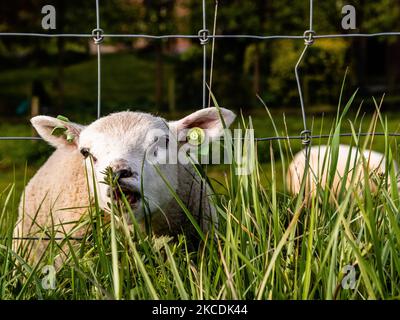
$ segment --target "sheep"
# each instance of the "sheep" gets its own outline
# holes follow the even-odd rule
[[[331,193],[331,200],[338,196],[341,189],[344,177],[346,176],[345,187],[347,191],[352,184],[358,185],[355,191],[360,191],[364,181],[365,165],[364,167],[362,157],[364,158],[368,169],[369,179],[369,185],[372,192],[377,192],[376,176],[384,176],[386,171],[386,157],[381,153],[370,150],[365,150],[361,153],[358,148],[347,145],[339,145],[336,172],[333,178]],[[331,158],[332,151],[331,146],[321,145],[319,146],[313,146],[309,148],[309,170],[305,187],[306,202],[311,197],[315,197],[318,185],[322,188],[326,187]],[[287,170],[287,184],[289,191],[293,194],[299,194],[304,173],[305,167],[305,149],[295,155]],[[398,164],[394,161],[394,169],[397,176]]]
[[[95,121],[87,126],[74,123],[62,117],[37,116],[31,119],[31,123],[41,137],[56,149],[49,158],[28,183],[21,198],[19,209],[19,218],[14,231],[14,237],[44,236],[40,231],[54,227],[55,237],[64,237],[66,233],[72,233],[72,237],[81,237],[86,230],[82,229],[75,231],[76,222],[85,214],[92,203],[96,189],[99,206],[108,213],[111,199],[122,201],[121,189],[134,213],[139,225],[143,227],[146,213],[150,216],[152,231],[155,235],[175,236],[183,232],[193,238],[195,233],[194,228],[169,188],[173,190],[194,216],[204,232],[209,231],[218,221],[211,199],[210,187],[197,174],[192,163],[165,161],[169,153],[174,154],[172,145],[178,148],[185,143],[188,130],[200,128],[209,143],[221,137],[224,130],[223,123],[229,128],[236,116],[232,111],[222,108],[209,107],[199,110],[177,121],[168,122],[162,118],[146,113],[128,111],[110,114]],[[43,240],[33,244],[33,260],[38,261],[49,242]],[[118,186],[112,187],[104,182],[106,172],[110,170],[118,181]],[[16,241],[16,247],[20,246],[22,241]]]

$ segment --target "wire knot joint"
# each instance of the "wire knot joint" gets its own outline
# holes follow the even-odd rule
[[[306,146],[310,145],[311,141],[311,131],[309,130],[303,130],[300,134],[302,142],[302,145]]]
[[[92,33],[93,39],[95,44],[98,45],[103,42],[104,38],[103,33],[104,35],[104,31],[102,29],[98,28],[97,28],[92,31]]]
[[[200,42],[201,45],[206,45],[209,41],[209,30],[205,29],[201,29],[198,33],[198,35]]]
[[[305,44],[306,46],[310,46],[314,43],[315,37],[314,39],[315,34],[316,34],[314,30],[306,30],[303,35]]]

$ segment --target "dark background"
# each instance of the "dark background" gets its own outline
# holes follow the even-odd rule
[[[41,113],[71,115],[81,118],[96,116],[97,80],[95,47],[91,38],[60,38],[4,37],[0,39],[0,115],[9,117],[22,118],[28,116],[32,94],[40,97]],[[197,39],[185,40],[152,40],[119,38],[105,40],[103,44],[102,75],[102,98],[103,114],[127,108],[170,113],[200,108],[202,99],[202,49]],[[317,40],[309,51],[301,68],[306,106],[309,111],[328,111],[336,108],[340,88],[346,68],[349,68],[347,91],[360,90],[359,99],[386,94],[385,107],[396,109],[400,98],[400,42],[398,37],[378,37]],[[293,68],[303,47],[303,40],[276,40],[218,39],[215,46],[212,89],[220,105],[247,112],[261,108],[258,93],[272,110],[298,110],[299,104]],[[185,34],[196,34],[202,27],[201,1],[185,0],[115,0],[100,2],[101,27],[106,33]],[[219,0],[218,5],[217,34],[300,35],[308,28],[309,0],[259,1]],[[47,0],[22,0],[10,1],[0,0],[0,32],[89,33],[96,27],[95,1]],[[346,33],[365,33],[399,31],[400,0],[362,1],[329,1],[314,1],[314,29],[317,34]],[[57,29],[48,31],[41,28],[41,8],[47,4],[55,5],[57,15]],[[357,30],[345,30],[341,29],[342,7],[347,4],[355,6],[357,13]],[[207,0],[207,27],[212,31],[216,1]],[[211,55],[211,43],[207,46],[209,59]]]

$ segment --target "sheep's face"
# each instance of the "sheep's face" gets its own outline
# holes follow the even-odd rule
[[[167,188],[161,177],[166,177],[173,189],[177,189],[177,165],[165,165],[155,166],[147,159],[151,149],[156,153],[163,153],[168,146],[163,141],[167,142],[169,132],[168,125],[163,119],[142,113],[126,112],[120,112],[97,120],[82,131],[79,138],[78,148],[86,162],[87,170],[96,177],[96,189],[99,195],[100,206],[107,209],[112,201],[122,201],[122,191],[139,221],[144,216],[145,212],[153,213],[166,206],[171,200],[170,192],[165,192]]]
[[[60,119],[42,116],[35,117],[31,121],[41,136],[51,144],[59,148],[66,148],[72,152],[79,152],[86,166],[92,192],[97,194],[100,205],[103,209],[108,210],[111,203],[123,200],[121,192],[124,194],[137,220],[143,219],[146,213],[152,215],[158,212],[162,212],[175,199],[172,191],[176,191],[179,187],[179,163],[171,163],[165,160],[171,148],[171,139],[176,142],[181,132],[193,127],[203,128],[210,140],[221,136],[223,129],[218,111],[214,108],[207,108],[196,112],[180,120],[172,122],[145,113],[131,112],[120,112],[99,119],[86,127]],[[235,115],[229,110],[221,109],[221,114],[227,126],[233,122]],[[55,135],[54,128],[59,128],[59,132]]]

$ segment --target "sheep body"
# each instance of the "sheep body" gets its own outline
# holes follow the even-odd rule
[[[32,119],[32,123],[43,138],[57,148],[29,182],[26,187],[19,206],[19,217],[14,233],[14,237],[47,237],[41,230],[55,231],[55,236],[63,238],[67,232],[74,237],[80,237],[87,231],[84,227],[77,230],[73,229],[92,203],[94,195],[93,174],[95,177],[100,207],[105,210],[110,199],[106,186],[100,182],[104,168],[112,166],[119,170],[123,165],[136,174],[120,180],[127,186],[139,191],[142,178],[146,191],[141,199],[134,201],[145,202],[145,196],[149,194],[148,202],[151,213],[151,226],[154,234],[175,236],[183,232],[191,239],[198,238],[195,229],[165,183],[146,161],[143,166],[143,156],[153,144],[152,129],[156,129],[163,134],[173,128],[178,132],[192,126],[202,126],[209,131],[210,136],[217,137],[222,133],[222,127],[215,108],[206,108],[175,122],[171,122],[165,130],[166,120],[147,114],[131,112],[116,113],[103,118],[86,127],[71,123],[61,122],[54,118],[39,116]],[[160,164],[160,170],[183,203],[192,214],[204,232],[217,224],[215,209],[211,202],[212,195],[209,187],[198,175],[192,164]],[[33,245],[33,259],[37,260],[47,247],[48,241],[35,241],[27,239],[14,242],[17,249],[25,240]],[[62,137],[54,137],[51,130],[59,126],[66,126],[66,135],[75,137],[71,144]],[[97,160],[97,164],[88,169],[89,159],[83,160],[82,148],[90,145],[95,154],[89,158]],[[225,121],[230,125],[235,117],[231,111],[222,108]],[[144,205],[135,208],[138,213],[140,227],[144,228],[143,209]],[[99,155],[99,161],[94,157]],[[139,171],[140,166],[144,172]],[[141,179],[136,177],[142,175]]]
[[[25,189],[19,205],[19,217],[15,232],[15,237],[48,237],[40,231],[47,227],[49,234],[54,223],[55,237],[62,238],[71,231],[76,224],[87,211],[91,202],[84,165],[82,161],[82,157],[78,151],[71,153],[63,149],[57,149],[29,182]],[[206,184],[202,190],[200,180],[190,168],[179,166],[178,188],[177,195],[192,213],[199,212],[201,206],[204,218],[203,225],[203,230],[208,230],[206,220],[213,216],[216,223],[214,207],[210,203],[211,192]],[[157,235],[177,235],[190,224],[181,208],[176,201],[172,201],[169,205],[164,208],[164,212],[159,212],[152,218],[152,231]],[[48,241],[24,240],[32,242],[34,255],[40,256],[47,246]],[[82,237],[86,230],[82,228],[73,233],[74,238]],[[17,247],[24,241],[17,241]],[[166,187],[165,192],[169,192]]]
[[[19,216],[14,233],[14,237],[33,238],[47,238],[52,233],[51,229],[54,223],[54,237],[64,237],[64,232],[69,233],[75,224],[87,210],[90,203],[90,198],[86,180],[84,164],[82,161],[82,157],[77,150],[72,151],[61,148],[55,151],[31,179],[27,185],[21,198],[19,209]],[[41,256],[49,241],[41,240],[22,240],[14,242],[15,250],[25,242],[32,246],[32,255],[38,258]],[[83,236],[84,230],[80,229],[72,236],[77,237]],[[47,228],[47,234],[45,233],[43,228]]]
[[[347,145],[339,145],[337,166],[332,182],[331,197],[337,197],[341,189],[343,183],[345,183],[345,188],[348,190],[352,183],[359,184],[360,189],[364,182],[364,177],[365,171],[362,159],[363,156],[368,167],[368,174],[371,176],[376,175],[380,176],[385,174],[386,170],[386,159],[383,154],[372,150],[365,150],[361,152],[358,148]],[[330,164],[332,150],[330,146],[322,145],[320,146],[313,146],[309,148],[309,171],[306,182],[305,189],[306,197],[315,196],[318,185],[322,188],[326,187]],[[288,168],[287,175],[287,185],[291,194],[298,194],[300,190],[305,168],[305,150],[301,150],[294,157]],[[373,181],[373,179],[369,179],[369,185],[372,192],[376,191],[377,186]],[[394,162],[396,174],[398,170],[398,165]],[[346,181],[342,180],[346,177]]]

